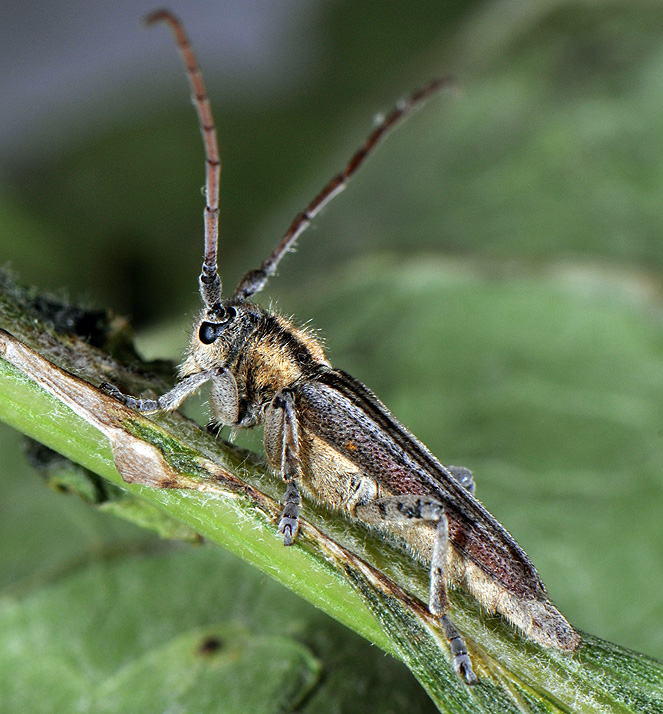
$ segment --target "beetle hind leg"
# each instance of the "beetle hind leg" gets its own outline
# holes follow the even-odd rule
[[[436,527],[436,533],[431,560],[429,604],[429,611],[436,616],[443,616],[449,605],[446,586],[447,579],[446,572],[448,549],[448,523],[446,515],[440,510]]]
[[[357,506],[356,512],[358,517],[371,524],[382,525],[393,523],[412,526],[422,522],[435,523],[436,533],[431,556],[430,577],[429,612],[439,618],[450,649],[454,671],[468,684],[476,684],[478,680],[473,670],[467,647],[461,635],[447,615],[449,604],[447,593],[447,564],[449,545],[448,521],[441,502],[427,496],[406,494],[377,499],[369,503]]]
[[[475,495],[476,486],[472,471],[466,467],[458,466],[446,466],[447,471],[452,475],[457,482],[473,495]]]
[[[474,684],[478,683],[478,678],[474,672],[466,645],[462,637],[447,615],[442,615],[441,620],[444,632],[451,651],[453,668],[457,675],[463,679],[468,684]]]

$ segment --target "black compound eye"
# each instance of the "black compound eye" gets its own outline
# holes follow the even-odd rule
[[[225,328],[237,315],[237,311],[235,307],[231,306],[225,307],[219,304],[207,312],[206,315],[210,320],[201,322],[199,329],[198,336],[201,343],[207,345],[211,344],[217,340],[219,336]]]
[[[199,340],[206,345],[212,344],[218,337],[220,332],[218,324],[207,322],[202,322],[199,329]]]

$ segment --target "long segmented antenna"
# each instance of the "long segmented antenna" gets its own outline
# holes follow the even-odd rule
[[[432,95],[443,89],[455,87],[454,81],[449,77],[433,80],[413,93],[405,100],[398,103],[391,112],[382,118],[359,149],[354,154],[342,172],[336,175],[315,197],[302,212],[297,215],[275,249],[259,268],[247,273],[236,288],[234,295],[236,299],[245,300],[263,289],[269,279],[275,272],[280,261],[293,246],[302,232],[308,228],[315,216],[337,195],[345,188],[348,182],[383,138]]]
[[[206,204],[204,214],[205,236],[205,253],[199,283],[201,296],[206,307],[210,308],[219,303],[221,296],[221,283],[217,263],[218,240],[219,189],[221,170],[221,164],[217,140],[217,136],[210,103],[201,71],[191,44],[180,20],[168,10],[158,10],[147,16],[145,22],[149,25],[163,21],[169,25],[174,34],[178,49],[185,63],[188,79],[192,92],[192,99],[197,112],[204,144],[206,160]]]

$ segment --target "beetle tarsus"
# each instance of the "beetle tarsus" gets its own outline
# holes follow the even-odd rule
[[[466,645],[461,635],[448,616],[442,615],[441,620],[444,632],[450,648],[452,659],[453,668],[457,675],[463,679],[468,684],[477,684],[479,680],[474,672]]]
[[[278,529],[283,536],[283,541],[285,546],[292,545],[297,535],[299,528],[299,507],[301,500],[298,490],[294,481],[288,481],[284,501],[284,505],[279,524]]]

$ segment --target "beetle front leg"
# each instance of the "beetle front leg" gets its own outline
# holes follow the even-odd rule
[[[171,411],[180,406],[183,401],[201,386],[209,380],[222,379],[224,374],[229,371],[224,368],[217,368],[199,372],[185,377],[170,390],[157,399],[139,398],[124,394],[115,386],[107,382],[101,383],[100,388],[108,394],[129,407],[143,413],[151,413],[161,411]]]
[[[284,546],[292,545],[299,529],[299,507],[302,501],[295,481],[300,475],[299,446],[299,429],[292,391],[283,391],[275,396],[266,410],[264,422],[265,426],[264,437],[265,451],[271,463],[278,468],[287,484],[282,513],[279,525],[279,531],[283,536]]]

